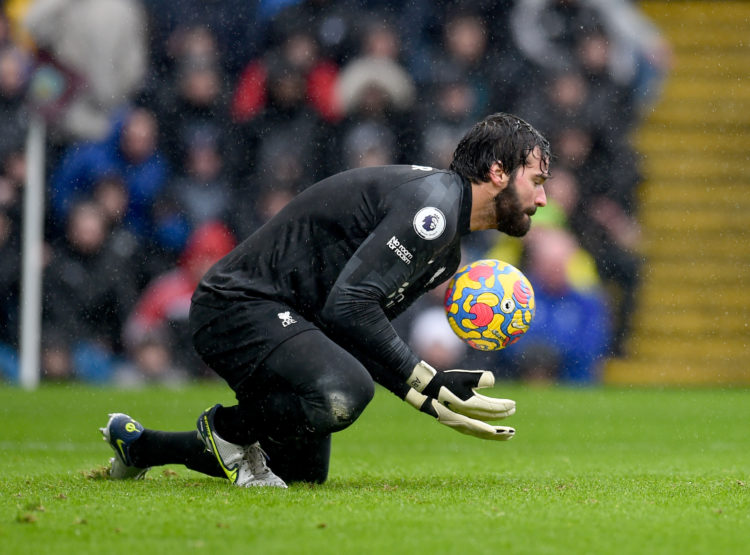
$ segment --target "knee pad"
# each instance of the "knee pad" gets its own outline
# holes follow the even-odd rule
[[[345,373],[337,372],[335,376],[329,375],[322,376],[318,383],[317,402],[311,403],[313,411],[306,411],[317,433],[328,434],[345,429],[355,421],[361,414],[374,395],[374,382],[367,372],[359,368],[355,368]]]
[[[308,434],[324,436],[348,427],[357,419],[374,395],[374,381],[361,362],[318,330],[311,330],[299,334],[289,339],[268,356],[252,378],[255,391],[247,395],[248,401],[257,400],[256,405],[264,408],[260,413],[265,422],[272,413],[278,416],[267,429],[280,437],[290,437]]]

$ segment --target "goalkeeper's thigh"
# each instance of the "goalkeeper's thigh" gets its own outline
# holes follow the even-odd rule
[[[265,436],[280,443],[293,438],[324,437],[348,427],[357,419],[374,395],[374,383],[368,372],[360,362],[318,330],[308,330],[286,340],[267,356],[255,371],[236,391],[240,408],[249,425],[257,432],[258,440]]]

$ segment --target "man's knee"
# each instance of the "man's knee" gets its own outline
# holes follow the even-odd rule
[[[363,383],[354,388],[345,389],[341,388],[327,392],[328,400],[329,412],[334,426],[339,429],[345,428],[352,424],[361,414],[374,395],[374,387],[371,379],[368,384]]]
[[[316,400],[308,405],[308,413],[317,432],[327,434],[342,430],[352,424],[361,414],[374,395],[374,383],[371,377],[362,367],[351,368],[346,372],[337,372],[336,375],[327,374],[319,379],[317,383],[318,389]]]

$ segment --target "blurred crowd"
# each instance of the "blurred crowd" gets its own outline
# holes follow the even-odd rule
[[[447,168],[458,139],[476,120],[496,111],[516,113],[548,136],[555,156],[547,189],[549,206],[539,211],[530,235],[520,241],[490,233],[473,234],[465,245],[465,259],[500,258],[521,267],[536,287],[537,317],[525,339],[500,353],[472,352],[450,332],[442,312],[443,286],[427,296],[394,323],[420,356],[440,367],[486,367],[509,379],[595,383],[605,358],[624,356],[639,283],[638,162],[629,134],[652,105],[669,62],[669,48],[635,3],[628,0],[407,1],[372,0],[8,0],[0,18],[0,375],[14,381],[18,372],[21,218],[27,162],[25,148],[31,110],[47,120],[42,376],[47,381],[78,380],[134,387],[151,383],[177,385],[191,379],[210,379],[211,373],[194,356],[185,327],[191,293],[205,269],[275,213],[294,195],[322,177],[348,168],[403,163]]]

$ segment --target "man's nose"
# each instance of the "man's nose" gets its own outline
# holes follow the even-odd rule
[[[547,205],[547,201],[546,192],[544,187],[539,187],[535,199],[535,203],[537,207],[543,207]]]

